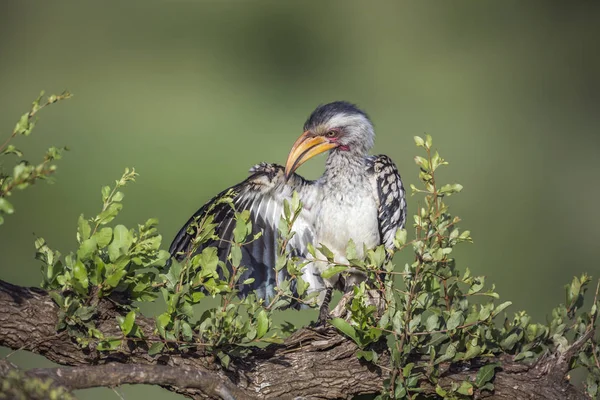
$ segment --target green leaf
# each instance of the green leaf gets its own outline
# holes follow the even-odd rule
[[[415,163],[423,169],[423,170],[428,171],[430,167],[429,164],[428,160],[420,156],[415,156],[414,159]]]
[[[251,326],[246,333],[246,339],[250,341],[252,341],[255,339],[257,335],[257,331],[255,327]]]
[[[28,136],[31,132],[33,129],[35,125],[35,121],[30,119],[30,112],[26,112],[28,113],[23,114],[15,126],[14,131],[17,134]]]
[[[77,251],[77,255],[79,259],[83,261],[87,260],[92,257],[97,250],[97,244],[95,238],[89,238],[91,239],[84,240],[79,247]]]
[[[426,134],[425,145],[426,148],[429,149],[432,147],[432,136],[428,134]]]
[[[417,314],[413,316],[409,322],[409,332],[413,332],[418,329],[419,325],[421,324],[421,320],[422,314]]]
[[[125,317],[119,316],[117,316],[117,320],[119,321],[119,325],[124,335],[127,336],[131,331],[134,325],[135,320],[136,316],[135,312],[132,309]]]
[[[426,323],[426,330],[429,331],[433,331],[438,330],[439,326],[438,324],[439,318],[440,317],[436,314],[432,314],[427,318]]]
[[[446,324],[446,328],[449,330],[453,330],[460,326],[461,325],[463,321],[463,317],[462,313],[458,312],[459,311],[452,310],[450,317],[447,321]]]
[[[472,282],[469,288],[468,293],[468,294],[472,294],[477,293],[481,291],[485,285],[485,279],[484,275],[479,277],[473,277],[471,282]]]
[[[51,291],[50,290],[49,295],[60,308],[64,307],[64,298],[60,292],[56,291]]]
[[[401,382],[397,382],[396,384],[396,388],[394,392],[394,398],[399,399],[405,399],[407,394],[407,390],[405,386]]]
[[[83,242],[85,240],[89,239],[91,231],[91,228],[89,223],[84,217],[82,213],[79,217],[78,222],[77,239],[79,243]]]
[[[395,238],[397,243],[396,244],[397,247],[403,246],[406,244],[407,238],[407,230],[405,229],[399,229],[396,231]]]
[[[285,222],[290,221],[291,215],[290,205],[288,200],[286,199],[285,198],[283,203],[284,215],[282,219],[282,220],[287,221]]]
[[[284,255],[278,255],[275,267],[275,270],[278,272],[286,266],[288,260],[286,256]]]
[[[219,352],[217,355],[222,365],[225,369],[227,369],[231,360],[229,355],[223,352]]]
[[[2,212],[8,214],[13,214],[14,212],[14,208],[13,206],[9,201],[2,197],[0,197],[0,212]]]
[[[330,267],[321,273],[321,277],[324,279],[328,279],[341,272],[345,271],[349,267],[347,266],[336,265]]]
[[[460,234],[459,237],[462,240],[472,242],[472,238],[470,236],[470,231],[468,230],[466,230]]]
[[[9,144],[0,154],[6,155],[11,154],[13,154],[17,156],[18,157],[22,157],[23,155],[23,153],[13,145],[11,144]]]
[[[98,222],[100,225],[104,225],[110,222],[116,217],[123,206],[121,203],[111,203],[107,208],[107,209],[100,213],[97,217]]]
[[[334,258],[334,254],[333,253],[329,248],[322,244],[321,245],[318,249],[326,258],[327,260],[331,262]]]
[[[478,389],[481,391],[482,391],[486,390],[490,392],[493,392],[495,388],[494,389],[494,384],[493,384],[490,382],[487,383]]]
[[[447,398],[446,397],[448,393],[448,392],[438,385],[437,384],[435,390],[438,395],[443,398]]]
[[[77,260],[73,268],[73,275],[75,279],[79,282],[84,289],[87,289],[89,284],[88,279],[87,270],[84,264],[79,260]]]
[[[445,361],[453,359],[456,354],[457,350],[457,344],[455,343],[450,343],[447,347],[444,354],[440,355],[435,361],[435,365]]]
[[[94,238],[95,238],[99,249],[102,249],[106,247],[111,241],[113,234],[112,228],[108,227],[104,227],[94,234]]]
[[[441,165],[446,164],[437,151],[436,150],[434,154],[431,158],[431,165],[432,171],[434,171]]]
[[[440,194],[448,195],[449,196],[455,193],[459,193],[463,188],[463,186],[459,184],[446,184],[441,187],[439,191]]]
[[[216,247],[205,247],[200,255],[200,264],[204,271],[216,271],[219,260]]]
[[[415,365],[415,363],[407,363],[402,369],[402,376],[406,378],[407,378],[410,376]]]
[[[335,318],[330,321],[329,322],[336,328],[347,336],[351,338],[356,342],[358,343],[359,341],[357,336],[356,331],[350,324],[343,319],[341,318]]]
[[[346,257],[349,261],[350,260],[358,258],[357,255],[356,245],[352,239],[350,239],[347,245],[346,250]]]
[[[115,202],[120,202],[122,201],[124,197],[124,193],[119,191],[112,196],[112,201]]]
[[[167,327],[171,322],[171,316],[169,313],[165,312],[156,317],[156,325],[158,330],[161,336],[165,336],[163,334]]]
[[[480,306],[481,308],[479,312],[478,319],[482,321],[488,319],[491,314],[493,303],[486,303],[488,304],[483,304]]]
[[[189,323],[185,321],[183,321],[182,324],[182,335],[185,341],[191,341],[193,338],[193,331]]]
[[[310,255],[314,258],[317,258],[316,251],[316,250],[313,245],[314,244],[308,243],[307,246],[307,250]]]
[[[513,348],[515,344],[518,340],[518,336],[517,333],[513,333],[500,342],[501,347],[509,350]]]
[[[109,186],[103,186],[101,190],[102,195],[102,199],[104,203],[108,198],[111,192],[111,190]]]
[[[108,246],[108,253],[111,261],[114,262],[118,259],[121,254],[125,254],[127,252],[133,241],[133,238],[131,233],[125,226],[121,225],[116,225],[113,231],[113,237],[112,241]]]
[[[197,303],[207,296],[203,293],[198,291],[192,293],[192,301],[193,303]]]
[[[300,276],[299,275],[296,279],[297,283],[296,284],[296,289],[299,296],[302,297],[308,287],[308,283],[304,281],[302,277]]]
[[[114,287],[118,286],[121,281],[121,280],[126,273],[127,271],[123,269],[120,269],[108,276],[106,280],[105,279],[105,284],[110,287]]]
[[[598,393],[598,386],[600,378],[598,377],[598,373],[594,374],[595,373],[589,373],[586,379],[586,383],[585,384],[587,392],[591,399],[596,398],[596,397]]]
[[[531,351],[525,351],[518,354],[514,357],[514,361],[519,361],[526,358],[533,358],[535,355],[535,353]],[[580,353],[580,355],[582,354],[584,353]]]
[[[372,362],[376,355],[376,353],[372,350],[360,350],[356,352],[356,355],[360,360],[361,358],[367,361]]]
[[[281,218],[278,224],[278,230],[282,238],[287,238],[290,233],[288,225],[284,218]]]
[[[511,305],[512,305],[512,303],[511,301],[507,301],[497,306],[494,310],[494,314],[495,316],[498,315],[505,309]]]
[[[480,388],[492,380],[495,374],[495,369],[501,366],[497,363],[491,363],[493,364],[488,364],[480,368],[478,372],[476,377],[475,384],[478,388]]]
[[[300,198],[298,192],[294,190],[294,191],[292,194],[291,207],[293,212],[296,213],[300,211],[301,211],[302,204],[300,200]]]
[[[79,318],[83,321],[89,321],[95,314],[97,310],[95,306],[89,306],[85,307],[83,306],[78,307],[73,315]]]
[[[115,350],[121,345],[122,341],[121,339],[109,339],[101,341],[98,344],[97,349],[101,351],[110,351]]]
[[[481,353],[481,347],[476,345],[472,346],[468,344],[467,345],[467,350],[465,354],[464,359],[467,360],[473,358],[477,356]]]
[[[269,325],[269,321],[268,316],[266,310],[262,309],[258,312],[257,319],[257,325],[256,329],[257,333],[257,338],[259,339],[263,337],[266,333],[268,330]]]
[[[401,332],[402,331],[404,327],[404,323],[403,319],[404,315],[403,311],[399,310],[397,310],[394,315],[392,320],[392,324],[393,330],[397,332]]]
[[[285,341],[281,338],[274,335],[275,336],[264,338],[262,338],[261,341],[267,343],[283,344],[284,342]]]
[[[368,253],[372,262],[377,266],[381,266],[385,260],[386,255],[385,248],[383,245],[381,245],[372,250],[371,249]]]
[[[231,260],[233,266],[237,267],[239,266],[241,262],[242,256],[241,248],[239,246],[233,245],[230,250]]]
[[[243,243],[246,237],[248,232],[248,228],[246,222],[241,217],[237,217],[239,218],[236,218],[236,224],[233,233],[234,237],[234,241],[237,243]]]
[[[148,355],[153,356],[161,352],[163,352],[162,351],[164,347],[164,342],[154,342],[150,347],[148,351]]]
[[[425,146],[425,142],[422,138],[418,136],[414,136],[414,140],[417,147],[423,147]]]
[[[470,383],[466,381],[463,381],[460,386],[457,390],[458,393],[464,395],[468,396],[472,396],[473,394],[473,385]]]

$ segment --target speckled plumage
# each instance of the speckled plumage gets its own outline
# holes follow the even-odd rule
[[[350,238],[354,241],[360,257],[364,244],[368,249],[384,243],[387,248],[393,247],[393,241],[396,230],[404,227],[406,216],[405,193],[400,176],[393,162],[386,155],[367,156],[374,142],[374,129],[366,113],[348,102],[335,102],[317,107],[305,122],[304,129],[312,135],[323,135],[332,129],[339,130],[340,134],[336,141],[341,146],[330,151],[323,176],[315,181],[309,181],[294,173],[286,180],[283,167],[275,164],[260,163],[251,169],[249,178],[234,187],[236,208],[250,210],[255,231],[263,230],[262,237],[243,248],[242,264],[248,267],[245,277],[255,277],[255,282],[242,290],[243,295],[254,289],[259,297],[268,298],[272,297],[275,284],[276,237],[277,228],[283,209],[283,199],[291,197],[292,191],[297,191],[303,203],[303,209],[294,227],[296,234],[288,246],[296,255],[310,257],[306,250],[307,243],[323,244],[333,251],[337,262],[345,262],[345,249]],[[356,272],[343,282],[339,282],[339,275],[327,280],[321,279],[320,272],[328,266],[320,262],[311,262],[303,269],[303,279],[309,283],[309,291],[322,291],[326,287],[337,287],[347,291],[364,277]],[[224,240],[205,244],[218,246],[220,258],[224,259],[229,251],[229,244],[225,241],[231,237],[234,225],[233,212],[229,206],[221,205],[215,211],[215,221],[219,223],[216,234]],[[226,191],[211,200],[198,211],[179,232],[170,248],[171,254],[177,258],[191,245],[187,228],[194,218],[205,213],[209,205]]]

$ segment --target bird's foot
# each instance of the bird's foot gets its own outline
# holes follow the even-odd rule
[[[351,291],[344,294],[336,306],[330,314],[332,318],[340,318],[349,320],[350,314],[348,309],[348,305],[354,297],[354,293]]]
[[[351,317],[351,313],[349,309],[349,305],[354,298],[354,293],[351,291],[344,294],[334,309],[330,312],[330,318],[341,318],[349,321]],[[376,312],[377,317],[380,318],[385,311],[386,304],[384,297],[377,289],[372,289],[367,292],[366,305],[375,307],[377,311]]]
[[[328,319],[330,319],[329,312],[330,314],[329,305],[331,299],[333,291],[333,287],[327,287],[324,298],[319,310],[319,316],[315,324],[315,327],[321,327],[326,325]]]
[[[321,307],[319,311],[319,316],[316,322],[315,327],[318,327],[325,326],[330,318],[329,311],[329,307]]]

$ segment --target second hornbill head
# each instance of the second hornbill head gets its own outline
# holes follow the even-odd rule
[[[318,106],[311,114],[304,125],[304,132],[295,142],[289,154],[285,168],[285,173],[288,178],[298,167],[311,158],[326,151],[347,152],[361,156],[366,155],[373,145],[375,136],[373,126],[366,113],[351,103],[342,101],[338,101]]]

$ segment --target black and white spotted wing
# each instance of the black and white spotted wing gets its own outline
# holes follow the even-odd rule
[[[259,298],[269,298],[273,296],[276,283],[274,268],[279,250],[277,244],[278,225],[283,211],[283,200],[290,197],[295,189],[302,199],[304,191],[310,190],[312,183],[294,174],[286,183],[283,166],[263,163],[253,167],[249,178],[216,196],[198,210],[180,230],[174,239],[169,250],[172,256],[179,260],[185,257],[185,253],[189,251],[194,232],[188,232],[190,225],[207,213],[210,207],[230,190],[234,193],[233,202],[237,211],[249,210],[254,234],[262,230],[262,237],[242,247],[242,265],[248,268],[241,280],[254,277],[254,283],[242,287],[241,294],[246,296],[250,291],[255,290]],[[205,243],[197,251],[209,246],[216,246],[221,260],[225,262],[231,246],[229,242],[233,240],[233,231],[235,227],[234,211],[229,204],[221,203],[213,207],[214,223],[218,224],[215,233],[220,239]],[[296,221],[293,228],[296,233],[289,244],[289,249],[298,255],[305,255],[307,244],[313,242],[314,234],[310,211],[305,208]],[[285,269],[281,269],[280,274],[286,274]]]
[[[405,192],[402,181],[395,164],[388,156],[383,155],[373,156],[368,158],[368,171],[373,174],[374,184],[378,194],[378,219],[380,239],[382,244],[387,248],[393,248],[394,239],[397,230],[405,226],[407,211]]]

